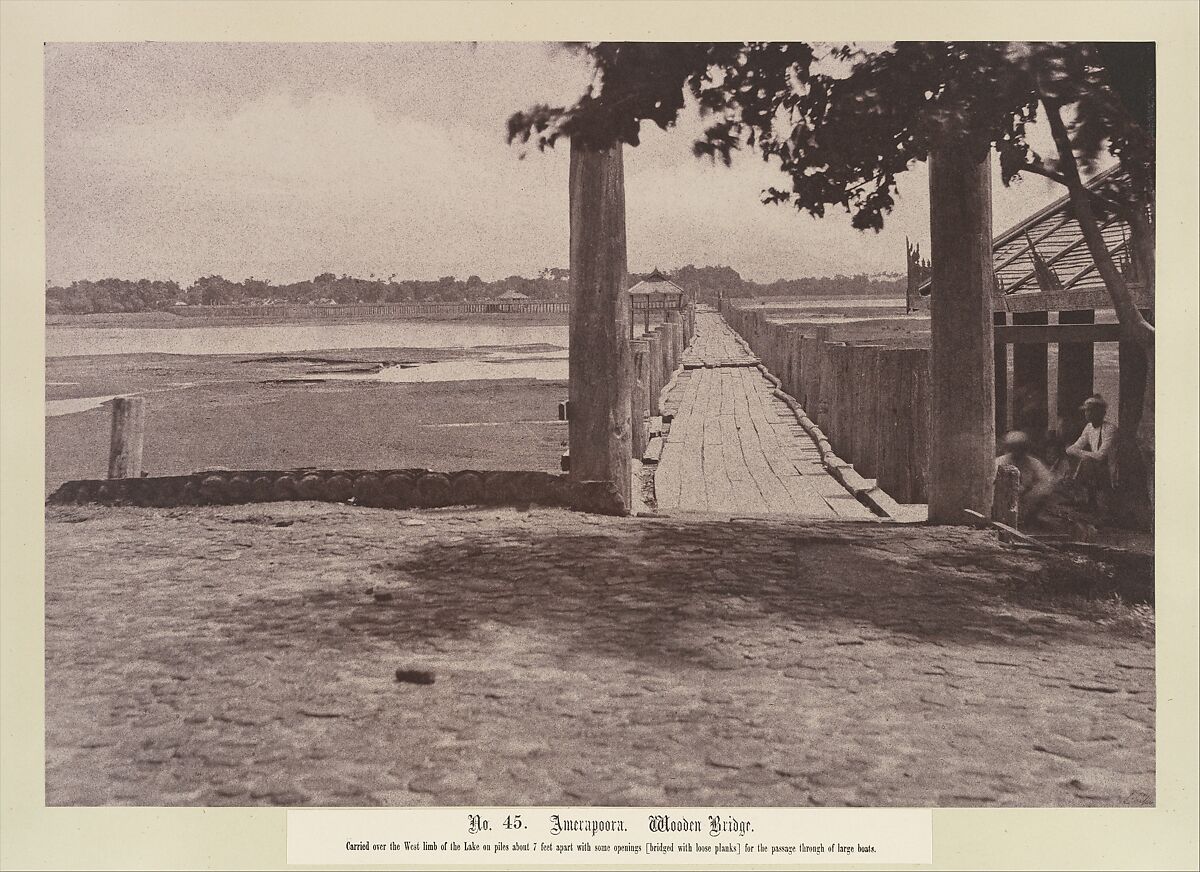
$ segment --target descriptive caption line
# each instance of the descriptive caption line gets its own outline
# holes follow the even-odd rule
[[[748,809],[735,812],[698,809],[655,810],[619,809],[558,810],[541,808],[516,810],[415,809],[297,810],[288,812],[287,845],[288,864],[339,863],[395,863],[499,865],[517,861],[535,863],[593,863],[619,858],[625,863],[727,863],[745,857],[756,862],[932,863],[932,813],[927,809]]]

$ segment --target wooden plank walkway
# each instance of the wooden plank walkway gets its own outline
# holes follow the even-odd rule
[[[813,518],[870,520],[876,517],[843,488],[822,466],[818,450],[784,402],[772,395],[773,386],[755,366],[758,362],[718,313],[697,312],[695,338],[683,358],[683,367],[665,391],[664,414],[674,416],[665,438],[654,481],[658,509],[669,512],[728,512],[750,514],[784,514]]]

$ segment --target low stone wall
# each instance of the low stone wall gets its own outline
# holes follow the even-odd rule
[[[303,469],[282,471],[205,471],[183,476],[68,481],[47,498],[51,504],[77,504],[92,503],[165,507],[309,500],[398,509],[460,505],[531,505],[567,507],[598,513],[611,513],[612,501],[609,485],[602,482],[571,482],[567,476],[537,471],[460,471],[447,473],[423,469],[372,470],[331,470]]]

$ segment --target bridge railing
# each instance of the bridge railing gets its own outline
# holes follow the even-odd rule
[[[927,503],[931,430],[930,321],[919,315],[889,317],[882,311],[869,318],[813,316],[801,311],[738,306],[725,299],[721,308],[725,319],[827,435],[838,454],[900,503]],[[1094,311],[1063,312],[1052,325],[1044,314],[1009,325],[1003,312],[994,318],[995,428],[998,435],[1011,428],[1025,430],[1037,447],[1049,436],[1070,444],[1078,435],[1084,423],[1076,409],[1095,387],[1094,344],[1119,344],[1117,420],[1123,433],[1132,433],[1141,415],[1144,356],[1132,341],[1122,337],[1119,324],[1095,322]],[[1132,438],[1117,442],[1118,463],[1129,488],[1137,489],[1139,460]],[[1058,421],[1050,422],[1048,412],[1050,390],[1046,352],[1051,344],[1058,347],[1056,398]]]

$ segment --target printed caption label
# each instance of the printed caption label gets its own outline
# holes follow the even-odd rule
[[[932,862],[932,812],[927,809],[647,809],[463,808],[439,809],[291,810],[287,813],[287,863],[296,864],[522,865],[675,864],[683,866],[752,864],[849,863],[927,864]]]

